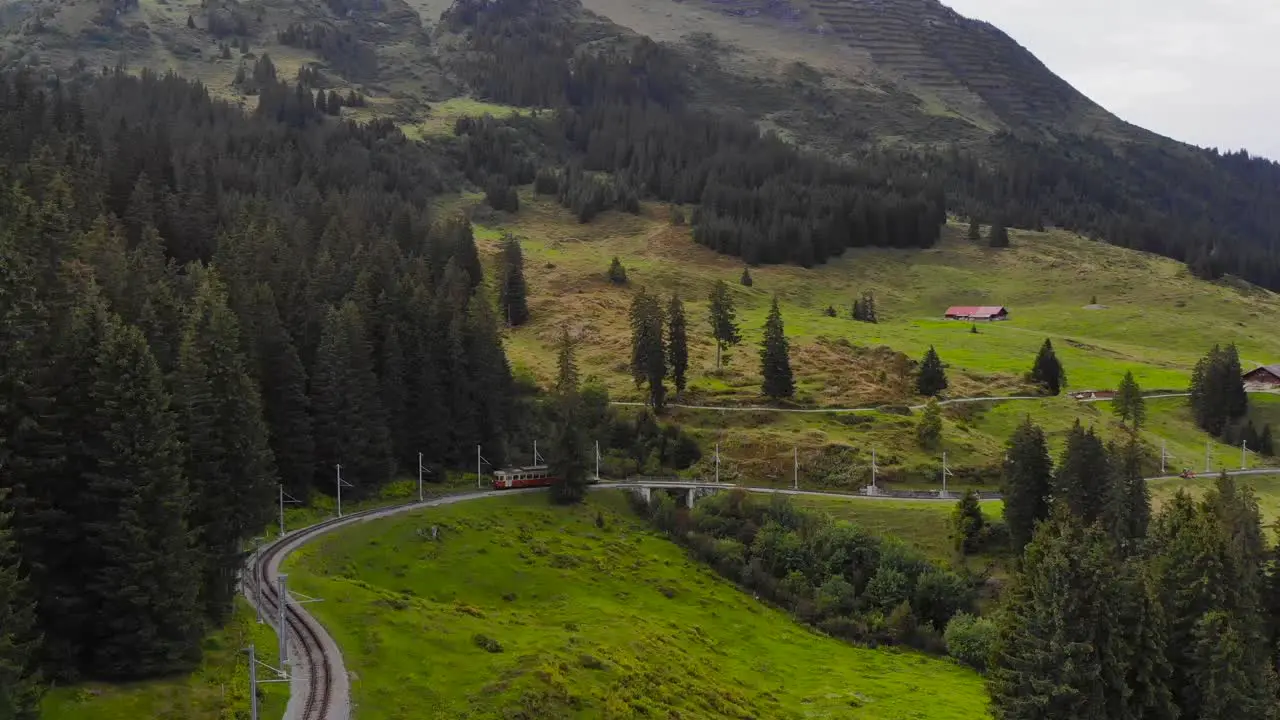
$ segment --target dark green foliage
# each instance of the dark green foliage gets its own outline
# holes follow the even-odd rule
[[[864,292],[860,299],[855,300],[852,309],[852,318],[857,321],[877,324],[878,320],[874,296],[871,292]]]
[[[683,303],[677,293],[672,295],[667,307],[667,336],[666,361],[670,371],[670,376],[675,386],[677,393],[683,393],[687,385],[688,354],[687,323]]]
[[[825,316],[833,318],[837,316],[837,312],[833,306],[830,305],[823,311]]]
[[[1248,410],[1248,398],[1243,385],[1242,372],[1236,346],[1232,344],[1224,348],[1216,345],[1198,362],[1193,371],[1189,401],[1193,416],[1200,427],[1211,434],[1221,436],[1232,421],[1244,416]]]
[[[1275,453],[1271,428],[1271,424],[1265,424],[1259,436],[1259,440],[1257,448],[1259,453],[1266,456],[1274,456]]]
[[[761,359],[762,393],[767,397],[774,400],[792,397],[795,388],[789,355],[789,345],[786,335],[776,296],[772,302],[764,329],[760,355]]]
[[[647,383],[649,391],[649,404],[655,412],[661,412],[665,405],[666,389],[663,381],[667,377],[666,349],[664,341],[664,319],[662,309],[657,298],[642,288],[633,300],[630,312],[630,321],[632,336],[631,370],[637,387]]]
[[[1142,472],[1142,446],[1136,438],[1131,438],[1124,446],[1110,449],[1110,463],[1114,477],[1110,510],[1111,518],[1110,525],[1119,544],[1127,551],[1132,551],[1146,538],[1151,516],[1150,494]]]
[[[740,277],[740,284],[746,287],[753,287],[753,279],[749,271],[749,268],[744,267],[742,274]]]
[[[509,185],[505,177],[501,176],[495,176],[490,179],[485,188],[486,202],[493,209],[514,213],[519,211],[519,201],[516,188]]]
[[[977,493],[971,490],[965,492],[957,503],[952,516],[952,536],[957,551],[966,555],[979,551],[986,526],[986,521],[983,514]]]
[[[1119,386],[1112,404],[1112,410],[1120,418],[1122,423],[1129,422],[1133,430],[1138,430],[1145,420],[1145,403],[1139,386],[1130,371],[1126,373]]]
[[[561,336],[558,352],[558,372],[555,403],[556,416],[554,437],[548,457],[550,470],[555,480],[551,490],[552,498],[559,503],[579,503],[585,496],[588,479],[587,461],[589,452],[584,434],[584,407],[578,386],[578,373],[574,356],[575,346],[566,329]]]
[[[996,636],[996,625],[989,619],[962,612],[956,614],[946,625],[944,636],[947,652],[953,658],[980,671],[985,671]]]
[[[17,547],[11,536],[10,523],[12,513],[7,510],[8,491],[0,489],[0,718],[19,720],[37,720],[39,713],[40,688],[37,683],[37,655],[39,638],[36,620],[34,599],[30,596],[28,583],[20,565]]]
[[[977,217],[971,217],[967,232],[967,239],[972,242],[979,242],[981,239],[981,227]]]
[[[921,363],[916,385],[918,393],[925,396],[935,396],[948,387],[948,383],[943,365],[934,347],[930,346]]]
[[[276,462],[280,480],[292,496],[303,501],[310,492],[314,470],[314,443],[306,374],[292,340],[281,322],[273,294],[267,284],[260,284],[254,291],[250,322],[246,324],[246,331],[252,332],[253,357],[262,400],[263,410],[269,433],[271,450]]]
[[[393,467],[388,426],[363,317],[354,302],[348,300],[338,308],[330,309],[324,325],[312,379],[311,390],[316,446],[316,460],[313,477],[316,487],[336,493],[336,465],[342,464],[342,478],[355,487],[343,492],[351,497],[368,496],[391,477]]]
[[[713,287],[709,300],[709,319],[712,337],[717,346],[716,365],[717,370],[721,368],[723,351],[729,347],[737,345],[741,340],[736,319],[736,313],[733,300],[729,292],[727,284],[722,280],[718,280]]]
[[[930,398],[922,410],[916,426],[916,434],[918,445],[927,450],[935,450],[941,445],[943,427],[940,407],[935,398]]]
[[[1036,523],[1048,518],[1053,485],[1053,469],[1044,433],[1028,416],[1019,426],[1007,442],[1001,482],[1001,491],[1004,503],[1004,516],[1014,550],[1018,553],[1031,540]]]
[[[1041,386],[1049,395],[1058,395],[1067,382],[1066,373],[1054,352],[1051,340],[1046,339],[1038,353],[1032,369],[1029,374],[1029,380]]]
[[[973,588],[964,579],[932,564],[901,545],[885,543],[850,522],[832,522],[827,516],[800,509],[781,497],[766,499],[735,490],[700,499],[692,513],[679,512],[667,497],[659,497],[645,510],[652,522],[724,576],[738,582],[765,600],[786,607],[803,620],[849,640],[909,644],[936,652],[942,649],[938,633],[956,613],[972,610]]]
[[[1110,541],[1097,527],[1086,527],[1068,513],[1060,512],[1038,529],[1032,542],[1024,549],[1023,570],[1005,593],[988,680],[994,714],[999,720],[1073,720],[1123,717],[1128,691],[1126,677],[1128,652],[1116,608],[1126,598],[1117,562],[1110,552]]]
[[[506,234],[503,239],[502,250],[502,273],[499,288],[499,309],[508,326],[517,327],[526,323],[530,317],[527,301],[527,288],[524,276],[523,263],[523,256],[519,240],[512,235]]]
[[[622,264],[617,256],[614,256],[608,269],[607,274],[608,279],[614,284],[621,285],[627,283],[627,274],[625,268]]]
[[[992,224],[989,236],[989,246],[993,248],[1006,248],[1010,247],[1010,242],[1007,230],[1003,221],[998,221]]]
[[[1113,477],[1107,452],[1102,442],[1091,428],[1087,430],[1077,421],[1067,435],[1065,449],[1054,478],[1054,500],[1060,502],[1085,525],[1107,517],[1113,497]]]
[[[196,269],[197,289],[184,328],[174,386],[182,439],[185,443],[185,468],[193,496],[191,526],[204,555],[201,597],[207,616],[219,623],[230,613],[239,563],[240,546],[269,516],[269,502],[276,478],[259,389],[250,376],[247,361],[243,354],[239,323],[227,304],[226,290],[215,269]]]
[[[86,422],[92,430],[82,447],[87,461],[80,501],[90,510],[85,527],[84,560],[90,572],[83,578],[84,593],[93,612],[86,662],[96,675],[109,678],[141,678],[194,666],[203,629],[197,605],[201,578],[199,563],[191,551],[183,512],[189,499],[177,426],[159,370],[140,331],[109,316],[95,357],[91,395],[95,409]],[[220,619],[231,599],[221,594],[234,589],[217,585],[229,571],[234,584],[235,545],[230,559],[217,555],[218,541],[232,533],[230,518],[210,519],[196,529],[211,552],[204,571],[206,611]],[[259,508],[237,504],[222,491],[212,492],[205,486],[200,501],[218,502],[229,511],[255,513]],[[259,466],[238,463],[230,452],[206,460],[222,460],[230,467],[261,472]],[[184,388],[190,388],[189,363],[183,363]],[[194,435],[192,447],[202,447],[206,436]],[[225,476],[221,479],[252,492],[252,488]],[[198,323],[202,328],[216,333],[218,324]],[[211,471],[196,475],[205,484],[212,479]]]

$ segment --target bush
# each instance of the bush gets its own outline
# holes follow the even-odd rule
[[[476,633],[472,639],[473,643],[478,647],[490,653],[499,653],[503,652],[503,647],[498,641],[483,634]]]
[[[619,285],[627,284],[627,274],[625,268],[616,255],[612,260],[607,275],[609,280],[613,283]]]
[[[948,654],[957,660],[980,671],[984,671],[996,636],[996,625],[990,620],[962,612],[955,615],[946,626],[944,638]]]

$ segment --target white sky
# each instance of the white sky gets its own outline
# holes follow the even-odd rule
[[[1226,150],[1244,149],[1280,161],[1280,0],[942,0],[962,15],[991,22],[1033,53],[1053,71],[1090,98],[1127,121],[1181,141]]]

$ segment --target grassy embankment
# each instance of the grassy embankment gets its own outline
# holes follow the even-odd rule
[[[665,207],[649,206],[640,218],[611,212],[583,226],[555,204],[525,193],[521,213],[484,220],[477,240],[491,258],[503,230],[522,237],[533,321],[508,335],[507,350],[516,368],[546,385],[554,374],[554,342],[563,326],[581,338],[579,360],[584,374],[605,383],[617,400],[641,400],[626,366],[629,353],[628,306],[640,286],[665,296],[677,291],[685,300],[691,335],[690,387],[682,401],[689,404],[760,406],[757,345],[770,298],[777,294],[786,323],[798,384],[797,405],[812,407],[915,406],[910,363],[933,344],[948,367],[951,396],[1022,394],[1030,389],[1022,378],[1044,338],[1052,339],[1074,389],[1111,388],[1130,369],[1146,390],[1186,388],[1194,361],[1214,342],[1237,342],[1246,365],[1280,359],[1280,339],[1268,331],[1266,319],[1280,310],[1280,297],[1257,289],[1195,280],[1180,263],[1083,239],[1065,232],[1013,232],[1014,248],[998,252],[966,241],[961,227],[949,226],[939,247],[925,251],[857,250],[816,269],[782,266],[752,268],[753,287],[740,286],[741,262],[694,245],[687,227],[671,226]],[[1105,403],[1086,404],[1062,397],[956,406],[945,410],[944,446],[937,453],[920,451],[914,440],[914,418],[899,411],[836,415],[672,410],[671,415],[711,444],[719,440],[730,474],[736,466],[754,482],[790,482],[792,445],[800,446],[803,484],[833,446],[851,448],[853,479],[842,482],[809,477],[811,485],[865,482],[872,446],[885,475],[922,484],[935,483],[942,449],[954,468],[997,464],[1008,433],[1027,413],[1047,428],[1056,451],[1066,430],[1077,418],[1113,439],[1122,433]],[[1175,457],[1203,457],[1205,437],[1190,421],[1181,398],[1151,401],[1144,439],[1157,456],[1162,440]],[[744,337],[725,371],[714,372],[714,347],[706,334],[706,295],[717,278],[728,282],[736,302]],[[1010,306],[1012,321],[977,326],[937,319],[949,304],[981,304]],[[863,291],[874,291],[881,322],[873,326],[848,319],[849,303]],[[616,254],[628,269],[628,287],[610,285],[603,272]],[[1213,452],[1228,458],[1232,449],[1218,445]],[[840,312],[835,319],[822,313],[829,304]],[[1084,310],[1095,296],[1104,309]]]
[[[278,667],[277,637],[269,625],[258,625],[251,606],[242,599],[237,599],[234,616],[226,627],[209,634],[203,643],[204,657],[200,667],[190,675],[161,680],[122,684],[88,683],[50,690],[42,705],[41,720],[218,720],[247,717],[250,710],[247,647],[251,642],[255,645],[258,659],[273,667]],[[283,683],[262,684],[260,712],[265,719],[283,716],[288,697],[287,686]],[[269,671],[259,668],[259,679],[270,679]]]
[[[951,663],[911,653],[858,648],[813,633],[739,591],[633,517],[619,494],[594,495],[586,506],[568,509],[550,508],[542,496],[518,496],[426,510],[337,533],[302,551],[290,564],[291,581],[302,592],[327,599],[312,609],[335,635],[355,676],[353,696],[362,713],[377,718],[513,717],[624,718],[662,716],[675,712],[701,717],[975,718],[984,716],[985,697],[979,676]],[[441,541],[429,540],[429,526],[441,527]],[[921,704],[921,697],[946,697],[946,703]]]

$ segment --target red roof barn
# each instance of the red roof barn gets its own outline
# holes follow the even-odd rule
[[[1280,389],[1280,365],[1269,365],[1259,367],[1244,374],[1242,378],[1247,389]]]
[[[986,321],[1007,320],[1009,315],[1007,309],[1003,306],[954,306],[947,309],[945,315],[946,319],[975,321],[980,320]]]

